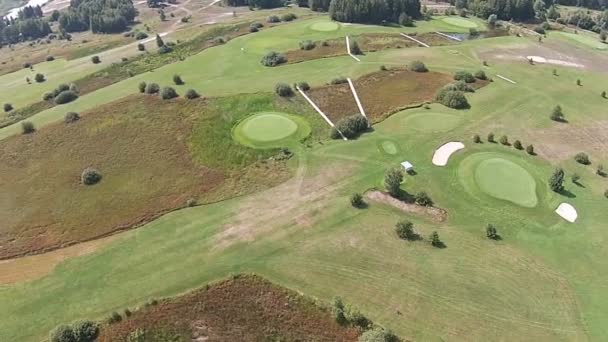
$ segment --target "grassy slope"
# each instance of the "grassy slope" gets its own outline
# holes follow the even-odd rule
[[[143,303],[147,298],[177,294],[233,271],[255,271],[277,282],[325,299],[339,294],[403,336],[419,340],[517,340],[524,336],[531,340],[569,340],[600,339],[606,335],[606,281],[602,271],[608,268],[608,252],[599,242],[607,237],[603,225],[608,219],[601,193],[607,186],[606,181],[570,161],[552,162],[582,174],[585,188],[566,185],[577,196],[567,200],[579,209],[580,219],[575,225],[564,223],[552,211],[564,198],[547,190],[545,178],[554,167],[540,157],[533,158],[505,147],[468,144],[468,150],[454,156],[447,168],[433,167],[429,161],[435,148],[447,140],[468,138],[474,133],[484,134],[490,129],[513,138],[523,136],[528,129],[543,129],[555,125],[547,120],[548,111],[557,103],[561,103],[573,128],[603,117],[604,102],[598,97],[603,76],[560,68],[558,82],[551,75],[552,68],[519,64],[492,65],[492,75],[497,72],[519,81],[517,87],[498,80],[470,97],[473,109],[459,112],[433,105],[431,111],[462,116],[457,127],[445,133],[422,133],[402,124],[409,115],[424,112],[424,108],[399,114],[376,126],[376,132],[349,143],[331,142],[299,156],[304,175],[313,181],[303,184],[296,193],[268,191],[250,197],[172,213],[136,231],[128,232],[118,241],[93,254],[67,261],[45,278],[0,289],[0,301],[9,316],[1,322],[0,340],[35,340],[56,324],[80,317],[101,318],[112,310]],[[438,228],[420,218],[412,218],[425,236],[436,228],[449,248],[435,251],[423,243],[408,244],[398,241],[391,230],[396,220],[404,215],[376,204],[361,212],[348,207],[347,195],[379,183],[384,169],[406,158],[416,164],[419,175],[405,182],[407,191],[426,190],[438,204],[450,212],[449,223]],[[498,151],[526,160],[545,194],[536,209],[526,209],[494,199],[479,200],[467,194],[458,177],[458,163],[475,151]],[[472,48],[480,41],[466,46],[430,50],[393,51],[366,57],[382,63],[424,56],[431,69],[479,68]],[[391,159],[378,153],[377,145],[386,139],[398,143],[401,153]],[[488,221],[497,224],[504,241],[496,243],[485,239],[482,228]],[[256,223],[226,244],[224,230],[244,222]],[[318,191],[320,197],[291,208],[289,201],[276,202],[277,195],[292,195],[295,201]],[[484,43],[502,45],[517,41],[511,37]],[[574,80],[582,75],[586,87],[574,88]],[[329,177],[330,188],[317,183]],[[463,58],[445,58],[452,55],[457,50]],[[334,67],[333,60],[327,60],[327,68]]]

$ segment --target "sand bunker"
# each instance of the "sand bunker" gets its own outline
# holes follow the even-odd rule
[[[573,223],[575,222],[578,216],[576,209],[571,205],[567,203],[561,203],[555,211],[556,213],[567,221]]]
[[[447,165],[448,160],[453,153],[465,147],[464,143],[458,142],[448,142],[437,149],[434,154],[432,159],[432,163],[437,166],[443,166]]]
[[[581,68],[585,67],[584,66],[584,65],[572,62],[554,59],[549,59],[539,56],[526,56],[526,57],[529,61],[530,59],[535,63],[545,64],[549,64],[565,66]]]

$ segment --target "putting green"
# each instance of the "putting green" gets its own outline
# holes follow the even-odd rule
[[[333,31],[337,30],[340,27],[338,23],[332,22],[319,22],[312,24],[310,27],[312,30],[324,32]]]
[[[394,142],[386,140],[384,141],[382,141],[381,144],[380,144],[383,151],[388,154],[393,155],[397,154],[398,150],[398,149],[397,145]]]
[[[275,147],[285,143],[285,141],[292,138],[299,139],[306,137],[310,132],[310,128],[307,122],[302,118],[292,115],[276,112],[262,112],[250,116],[238,124],[233,130],[233,135],[236,140],[246,145],[254,147]]]
[[[476,23],[470,20],[464,18],[454,17],[448,17],[441,19],[441,20],[449,24],[460,27],[467,28],[477,28],[478,26]]]
[[[477,164],[474,173],[474,178],[480,190],[493,197],[504,200],[526,207],[536,207],[538,200],[536,193],[536,182],[532,175],[525,169],[519,165],[509,160],[497,157],[483,160]]]
[[[403,127],[417,130],[423,132],[444,132],[452,129],[457,126],[460,120],[458,116],[449,114],[429,112],[421,112],[410,115],[401,122]]]
[[[608,44],[605,44],[600,42],[596,39],[584,34],[576,34],[565,32],[558,31],[556,33],[571,39],[588,46],[597,49],[601,50],[605,50],[608,49]]]

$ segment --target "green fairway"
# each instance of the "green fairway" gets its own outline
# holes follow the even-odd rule
[[[312,30],[325,32],[329,31],[333,31],[339,29],[340,25],[338,23],[332,22],[317,22],[309,26]]]
[[[477,28],[478,24],[471,20],[463,18],[455,17],[449,16],[451,17],[446,17],[441,20],[443,21],[451,25],[452,25],[464,28]]]
[[[598,37],[593,37],[585,33],[581,33],[577,34],[566,32],[560,31],[556,31],[555,33],[585,45],[592,48],[599,50],[608,50],[608,44],[600,42]]]
[[[398,150],[397,144],[394,143],[394,142],[386,140],[381,142],[381,147],[382,151],[390,155],[393,155],[397,154]]]
[[[474,174],[475,180],[480,190],[496,198],[503,199],[525,207],[533,207],[537,205],[538,201],[536,194],[536,183],[533,177],[522,167],[508,160],[500,158],[492,158],[481,161],[477,166]]]
[[[296,116],[283,113],[273,112],[264,112],[262,113],[257,113],[245,119],[236,126],[233,131],[236,140],[246,145],[257,147],[272,147],[281,146],[285,139],[290,138],[297,140],[304,138],[310,134],[310,128],[307,122],[303,119]]]
[[[439,132],[448,131],[457,126],[460,120],[459,116],[453,115],[426,111],[413,114],[407,117],[402,124],[405,129],[412,129],[423,132]]]

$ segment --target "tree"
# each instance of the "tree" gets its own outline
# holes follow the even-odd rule
[[[41,83],[45,81],[46,80],[44,75],[40,73],[37,73],[34,78],[34,79],[37,83]]]
[[[343,326],[347,324],[348,324],[348,320],[346,319],[345,312],[345,307],[343,302],[341,298],[339,297],[334,297],[332,301],[332,312],[336,321],[338,324]]]
[[[497,22],[498,18],[496,14],[491,14],[488,18],[487,23],[488,21],[488,25],[492,28],[496,27]]]
[[[607,98],[607,94],[606,91],[602,91],[601,96],[603,98]]]
[[[579,153],[578,153],[574,156],[574,160],[579,163],[584,165],[588,165],[591,164],[590,158],[589,157],[586,153],[582,152]]]
[[[81,180],[82,184],[87,185],[93,185],[97,183],[101,180],[102,177],[98,170],[95,169],[90,167],[86,167],[81,174]]]
[[[351,196],[350,201],[351,205],[356,208],[361,208],[365,205],[362,195],[359,193],[355,193]]]
[[[294,93],[292,89],[289,85],[285,83],[280,82],[275,85],[275,93],[281,97],[290,97],[294,95]]]
[[[175,98],[179,96],[173,87],[163,87],[160,93],[161,97],[163,100],[167,100]]]
[[[435,101],[447,107],[457,109],[462,109],[469,108],[470,106],[465,96],[463,91],[456,90],[450,89],[451,84],[441,88],[435,95]]]
[[[492,133],[489,133],[487,137],[487,141],[493,143],[495,142],[495,137],[494,133],[490,132]]]
[[[459,71],[454,74],[454,79],[458,81],[463,81],[467,83],[471,83],[475,82],[475,77],[470,72],[464,71]]]
[[[391,196],[397,198],[401,196],[401,190],[400,186],[403,179],[403,172],[399,169],[393,168],[386,171],[384,182],[385,187]]]
[[[404,14],[413,18],[421,18],[420,0],[397,0],[387,1],[365,0],[354,1],[350,0],[332,0],[329,5],[329,14],[332,20],[343,22],[358,23],[369,23],[380,24],[388,22],[397,23],[401,15]]]
[[[553,192],[561,192],[565,189],[563,185],[565,174],[563,170],[564,169],[559,168],[554,171],[549,180],[549,185]]]
[[[479,71],[475,72],[474,77],[481,80],[487,80],[488,78],[485,72],[486,71],[481,70],[477,70]]]
[[[530,155],[534,155],[535,153],[533,145],[528,145],[526,148],[526,152]]]
[[[158,84],[154,83],[148,83],[145,87],[145,93],[148,94],[157,94],[160,90],[160,88]]]
[[[409,70],[417,72],[427,72],[428,70],[428,69],[423,62],[416,60],[414,61],[413,61],[407,66],[409,66]]]
[[[357,138],[361,133],[365,132],[369,128],[369,124],[366,118],[359,114],[355,114],[344,118],[338,121],[336,125],[332,130],[331,134],[332,138],[336,139],[341,137],[337,131],[341,132],[343,136],[350,139]]]
[[[263,56],[263,57],[261,61],[262,65],[272,67],[282,64],[286,62],[287,62],[287,58],[284,55],[274,51],[272,51]]]
[[[8,103],[5,103],[3,106],[4,112],[9,112],[13,110],[13,108],[12,104]]]
[[[579,86],[583,85],[582,84],[580,79],[577,79],[576,84]]]
[[[181,80],[181,76],[176,74],[176,75],[173,76],[173,82],[177,85],[183,85],[184,83],[182,79]]]
[[[57,95],[53,101],[57,104],[63,104],[71,102],[77,99],[78,95],[74,91],[70,90],[64,90],[57,94]]]
[[[433,231],[431,235],[430,234],[430,239],[431,245],[438,248],[442,248],[445,247],[445,244],[441,241],[438,233],[436,232],[438,231]]]
[[[399,338],[393,333],[389,330],[386,330],[380,327],[374,327],[374,328],[364,331],[358,339],[358,342],[398,342]]]
[[[164,46],[165,46],[165,44],[163,40],[159,34],[156,34],[156,39],[155,37],[156,43],[158,48],[160,48]]]
[[[22,127],[22,133],[25,134],[29,134],[35,132],[35,128],[33,123],[29,121],[23,121],[21,125]]]
[[[419,239],[419,235],[414,231],[414,226],[412,222],[406,220],[402,220],[397,223],[395,227],[395,231],[399,238],[402,239],[412,241],[417,240]]]
[[[425,192],[422,191],[415,194],[414,199],[416,204],[423,206],[432,206],[433,204],[433,202],[429,195]]]
[[[141,43],[138,43],[137,45],[138,51],[145,51],[145,45]]]
[[[606,42],[606,41],[608,38],[607,32],[603,31],[601,32],[599,37],[602,42]]]
[[[165,21],[166,20],[166,16],[163,10],[161,10],[163,9],[159,10],[159,16],[161,21]]]
[[[505,135],[504,135],[500,137],[499,142],[503,145],[509,145],[508,137]]]
[[[560,105],[557,105],[553,110],[550,117],[552,121],[563,122],[565,118],[564,114]]]
[[[147,84],[145,84],[147,83],[143,81],[138,84],[138,89],[140,93],[144,93],[146,89]]]
[[[558,19],[560,17],[560,13],[557,10],[555,6],[556,5],[553,5],[549,7],[549,8],[546,15],[548,19],[554,20]]]
[[[73,123],[79,120],[80,119],[80,115],[78,113],[74,112],[67,112],[64,118],[64,122],[67,123]]]
[[[403,14],[402,12],[398,18],[398,23],[403,26],[409,27],[413,27],[414,25],[414,21],[412,17],[408,15],[404,12]]]
[[[185,97],[188,99],[195,99],[200,97],[200,96],[196,90],[192,89],[188,89],[185,94]]]
[[[496,240],[500,239],[500,237],[497,231],[497,228],[492,224],[488,224],[486,227],[486,236],[490,239]]]
[[[597,167],[596,172],[596,174],[602,176],[602,177],[606,176],[606,173],[603,165],[601,164],[600,163]]]
[[[77,342],[94,342],[99,334],[99,325],[95,322],[88,320],[84,320],[82,321],[78,321],[72,324],[75,337]]]
[[[476,133],[473,137],[474,144],[475,143],[482,143],[482,141],[479,135],[477,134]]]
[[[513,144],[514,148],[518,149],[519,150],[523,150],[523,146],[520,140],[515,140]]]
[[[357,55],[361,55],[363,54],[362,51],[359,46],[357,42],[358,41],[353,41],[350,46],[350,50],[352,54]]]
[[[68,325],[59,325],[50,332],[49,338],[50,342],[78,342],[72,327]]]
[[[572,173],[571,179],[573,183],[578,184],[580,179],[581,178],[579,174],[575,173],[573,175]]]
[[[95,64],[99,64],[101,61],[99,56],[92,56],[91,59],[92,63]]]

